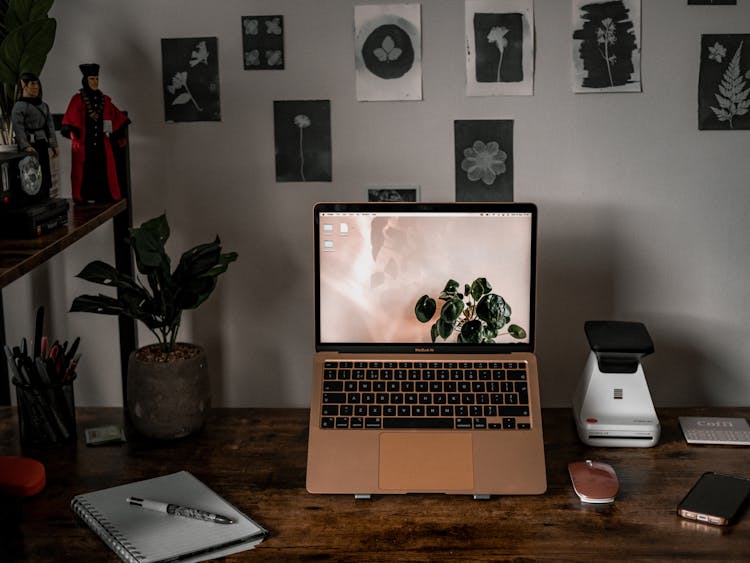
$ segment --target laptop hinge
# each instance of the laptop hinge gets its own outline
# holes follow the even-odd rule
[[[473,496],[474,500],[489,500],[491,497],[491,495],[489,494],[474,494]]]
[[[357,500],[370,500],[371,498],[371,494],[354,494],[354,498]]]

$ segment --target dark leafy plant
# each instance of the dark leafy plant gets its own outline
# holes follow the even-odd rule
[[[10,113],[20,91],[19,76],[25,72],[40,74],[55,40],[56,30],[56,20],[47,16],[55,0],[0,0],[0,84],[2,88],[0,95],[1,126],[0,133],[4,144],[13,144],[13,132],[10,120]]]
[[[471,285],[465,284],[463,293],[459,293],[459,283],[452,279],[449,280],[438,298],[443,302],[438,318],[431,327],[431,338],[433,343],[439,338],[448,339],[454,332],[458,332],[457,343],[493,343],[503,329],[511,320],[511,307],[501,296],[491,292],[492,287],[486,278],[477,278]],[[419,298],[415,306],[415,315],[420,322],[427,323],[431,321],[437,311],[437,301],[426,294]],[[516,339],[526,338],[526,331],[518,325],[510,324],[506,332]]]
[[[170,234],[166,214],[145,222],[139,227],[129,229],[128,243],[133,250],[138,271],[142,277],[133,277],[120,273],[112,266],[101,261],[92,261],[76,276],[85,280],[118,289],[118,297],[102,295],[83,295],[75,298],[71,306],[71,312],[87,312],[110,315],[125,315],[144,323],[158,339],[162,352],[173,352],[183,310],[196,308],[208,298],[216,286],[218,276],[226,271],[229,264],[237,259],[237,252],[221,253],[221,244],[218,235],[213,242],[202,244],[184,252],[176,268],[171,272],[171,263],[164,246]]]

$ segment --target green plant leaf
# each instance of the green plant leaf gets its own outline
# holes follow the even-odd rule
[[[438,334],[438,327],[439,319],[438,322],[434,323],[431,327],[431,341],[434,343],[436,341]]]
[[[175,280],[179,283],[183,278],[187,278],[201,276],[208,274],[212,268],[219,264],[221,257],[221,247],[219,238],[217,238],[212,242],[199,245],[183,253],[174,274]]]
[[[139,227],[131,228],[129,242],[135,253],[136,261],[139,272],[146,275],[154,269],[169,272],[170,260],[165,250],[165,245],[170,233],[168,224],[165,214],[145,222]]]
[[[450,292],[455,293],[459,286],[458,282],[452,279],[449,279],[443,291],[446,292]]]
[[[481,298],[477,305],[476,310],[478,318],[492,325],[494,329],[498,330],[510,321],[510,308],[504,299],[500,296],[494,293],[490,293]]]
[[[480,343],[483,338],[483,329],[482,322],[476,319],[464,323],[461,329],[460,336],[460,341],[466,343]]]
[[[499,332],[499,327],[495,324],[497,323],[487,322],[484,327],[484,335],[488,341],[493,341],[497,337]]]
[[[415,315],[420,322],[425,323],[430,321],[434,315],[436,310],[436,302],[426,294],[420,297],[415,306]]]
[[[54,43],[56,31],[56,21],[50,18],[33,21],[11,30],[0,44],[0,81],[9,84],[15,84],[22,72],[33,72],[39,74]]]
[[[55,0],[9,0],[8,7],[5,17],[5,26],[10,30],[15,28],[28,22],[46,18]]]
[[[140,274],[146,278],[148,289],[138,279],[121,274],[108,264],[100,261],[93,261],[84,268],[79,275],[82,279],[117,289],[117,298],[101,295],[83,295],[72,301],[71,310],[113,315],[125,315],[142,322],[155,334],[163,349],[168,350],[172,349],[179,329],[182,310],[196,307],[206,300],[216,286],[218,276],[227,270],[229,264],[237,259],[237,252],[221,253],[220,241],[218,237],[212,242],[197,246],[185,252],[173,276],[170,272],[170,259],[163,247],[170,234],[166,215],[145,221],[140,227],[131,229],[128,241],[133,251]]]
[[[101,261],[95,260],[86,265],[82,271],[76,276],[90,282],[112,287],[126,288],[136,290],[142,290],[131,277],[123,275],[112,266]]]
[[[177,306],[181,309],[194,309],[206,300],[215,288],[216,284],[216,277],[227,270],[228,264],[237,259],[237,253],[230,253],[222,254],[219,236],[212,242],[199,245],[183,253],[179,263],[172,276],[173,284],[177,292],[175,299]]]
[[[454,324],[450,322],[445,321],[441,316],[436,322],[437,331],[438,335],[444,339],[447,339],[453,333]]]
[[[445,287],[439,296],[440,299],[447,301],[454,299],[456,297],[462,298],[463,297],[458,291],[459,283],[452,279],[449,279]]]
[[[508,328],[509,333],[513,338],[518,339],[522,339],[526,338],[527,334],[525,330],[521,327],[512,323]]]
[[[444,304],[441,310],[441,319],[446,322],[451,324],[451,328],[464,309],[464,304],[461,298],[454,298]]]
[[[111,315],[118,315],[124,313],[125,310],[117,298],[101,295],[82,295],[75,298],[71,305],[70,312],[86,312]]]
[[[490,292],[492,288],[490,284],[487,279],[482,277],[483,278],[477,278],[471,285],[471,295],[476,302],[484,295]]]

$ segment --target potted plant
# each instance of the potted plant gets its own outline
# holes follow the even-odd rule
[[[127,408],[134,426],[141,433],[151,437],[169,439],[185,436],[203,427],[210,405],[210,389],[205,351],[197,344],[176,342],[182,314],[185,309],[195,309],[207,299],[216,286],[217,279],[237,257],[236,252],[222,253],[219,236],[212,242],[199,245],[183,253],[174,271],[164,247],[171,231],[164,214],[129,230],[128,243],[133,250],[139,276],[132,277],[118,272],[114,267],[101,261],[92,261],[76,276],[87,281],[118,289],[116,297],[104,295],[82,295],[74,299],[70,310],[110,315],[125,315],[142,322],[156,337],[157,343],[142,347],[130,354],[127,377]]]
[[[0,0],[0,84],[3,88],[0,92],[0,143],[8,150],[16,150],[12,124],[10,118],[12,108],[19,95],[19,77],[24,71],[40,75],[48,54],[54,43],[56,32],[56,21],[47,15],[55,0]]]

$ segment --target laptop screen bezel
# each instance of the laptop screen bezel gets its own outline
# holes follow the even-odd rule
[[[534,351],[536,316],[537,220],[538,213],[536,205],[532,203],[500,202],[449,202],[444,203],[404,202],[322,202],[314,205],[314,274],[315,296],[315,346],[317,352],[368,353],[418,353],[433,354],[478,353],[497,354]],[[320,277],[320,217],[322,213],[346,213],[385,212],[441,213],[526,213],[531,215],[531,261],[529,305],[530,309],[529,326],[527,330],[528,342],[510,343],[461,344],[453,342],[378,343],[321,342]]]

